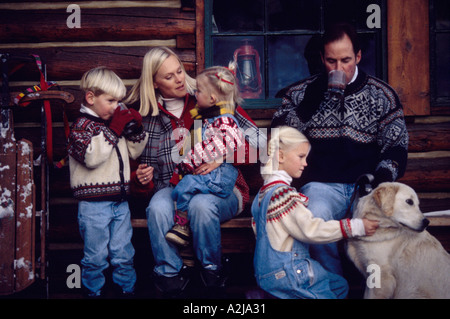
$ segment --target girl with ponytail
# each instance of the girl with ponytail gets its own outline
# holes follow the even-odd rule
[[[166,234],[166,239],[176,245],[182,246],[189,246],[191,238],[188,215],[189,201],[197,194],[213,194],[222,198],[227,198],[232,194],[238,175],[238,171],[231,163],[227,163],[226,158],[245,146],[244,136],[234,115],[237,105],[241,102],[234,72],[234,64],[230,63],[229,68],[218,66],[209,68],[200,73],[197,77],[197,89],[196,93],[197,103],[196,107],[190,112],[194,122],[190,132],[190,138],[186,138],[180,153],[184,157],[175,169],[171,182],[175,186],[172,196],[176,203],[175,224],[171,230]],[[204,163],[213,162],[213,161],[221,163],[218,167],[206,174],[195,174],[196,170]]]
[[[327,271],[309,255],[309,243],[328,243],[337,241],[344,238],[372,235],[378,226],[378,222],[366,219],[350,219],[325,221],[320,218],[315,218],[307,207],[308,199],[305,195],[298,193],[296,189],[290,186],[293,178],[299,178],[307,166],[306,158],[310,150],[310,144],[305,136],[295,128],[283,126],[271,130],[271,138],[268,144],[268,161],[262,166],[262,175],[265,183],[255,198],[251,209],[253,217],[252,225],[256,236],[256,243],[254,259],[255,274],[258,285],[264,290],[275,297],[292,299],[297,298],[345,298],[348,291],[348,285],[345,279],[340,275]]]

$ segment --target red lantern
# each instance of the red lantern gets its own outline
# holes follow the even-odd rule
[[[237,65],[237,70],[236,75],[238,83],[242,98],[247,99],[254,99],[259,98],[262,91],[262,82],[260,70],[260,59],[258,51],[251,45],[250,45],[248,40],[244,40],[244,44],[240,47],[234,51],[234,61]]]

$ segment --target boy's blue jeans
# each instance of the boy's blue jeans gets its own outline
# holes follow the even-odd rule
[[[314,216],[327,220],[340,220],[345,218],[347,207],[352,204],[350,201],[353,193],[355,184],[330,183],[310,182],[303,186],[299,191],[309,198],[308,208]],[[327,244],[310,244],[310,251],[311,257],[317,261],[327,270],[331,272],[342,276],[343,272],[340,257],[338,251],[337,242]]]
[[[108,257],[113,268],[112,277],[114,282],[120,286],[125,293],[133,292],[136,280],[136,273],[133,264],[133,259],[135,251],[131,243],[132,229],[128,202],[118,202],[104,201],[96,202],[80,201],[78,205],[78,220],[81,237],[84,239],[84,256],[81,262],[82,266],[82,284],[94,295],[100,293],[101,289],[105,283],[105,279],[103,272],[108,266]]]
[[[197,258],[201,263],[202,267],[214,270],[221,269],[221,242],[220,223],[230,219],[236,215],[238,208],[238,200],[235,194],[231,193],[227,198],[223,198],[210,194],[197,194],[190,200],[187,211],[192,233],[194,251]],[[155,273],[160,276],[172,277],[178,274],[182,267],[183,263],[176,246],[168,242],[165,238],[166,233],[174,226],[174,216],[175,212],[174,203],[172,196],[173,187],[166,187],[156,192],[151,199],[146,211],[149,232],[152,250],[156,265],[154,269]]]

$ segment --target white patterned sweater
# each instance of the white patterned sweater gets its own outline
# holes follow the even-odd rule
[[[273,249],[284,252],[292,250],[294,240],[312,244],[323,244],[337,241],[341,239],[365,235],[364,226],[361,219],[344,219],[340,221],[336,220],[326,221],[320,218],[316,218],[307,207],[308,199],[306,196],[298,192],[295,188],[290,186],[292,179],[285,171],[276,171],[268,178],[266,178],[263,186],[255,199],[260,203],[264,197],[275,185],[279,185],[280,182],[285,184],[285,186],[278,187],[272,195],[267,211],[266,226],[266,231],[271,245]],[[252,218],[252,224],[253,230],[256,236],[256,227],[255,220]]]
[[[72,124],[68,142],[68,147],[71,187],[75,198],[88,201],[118,201],[125,200],[130,192],[130,171],[129,158],[136,159],[143,152],[148,140],[148,134],[143,130],[125,137],[117,137],[109,128],[106,121],[101,119],[89,109],[82,106],[80,116]]]

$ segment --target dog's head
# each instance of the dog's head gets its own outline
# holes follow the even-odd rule
[[[367,218],[375,218],[379,217],[381,221],[386,219],[399,227],[405,227],[417,231],[423,231],[428,226],[429,222],[423,215],[419,207],[419,200],[417,195],[413,189],[405,184],[393,182],[394,183],[381,183],[371,194],[367,195],[368,200],[372,199],[372,202],[380,209],[375,211],[370,210],[366,211],[368,215],[372,215],[372,217],[367,216]],[[373,216],[378,214],[382,214],[382,216]]]

